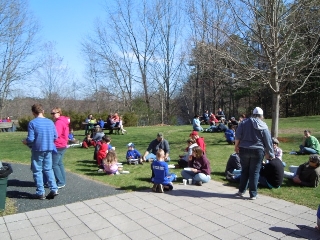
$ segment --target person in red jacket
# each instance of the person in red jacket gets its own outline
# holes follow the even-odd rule
[[[197,145],[201,148],[204,153],[206,152],[206,145],[204,139],[204,138],[199,136],[197,131],[192,131],[192,134],[191,132],[190,137],[196,141]]]
[[[70,118],[62,115],[62,111],[61,108],[56,107],[51,110],[51,114],[58,134],[58,138],[56,139],[54,143],[56,147],[57,151],[56,152],[54,151],[52,155],[52,166],[56,180],[58,188],[62,188],[65,187],[66,182],[65,171],[63,162],[63,158],[66,150],[67,149],[68,141],[69,130]]]

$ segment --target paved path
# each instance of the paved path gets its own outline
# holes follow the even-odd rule
[[[256,201],[248,200],[249,196],[242,198],[234,198],[235,188],[226,186],[219,182],[212,181],[201,187],[175,184],[175,189],[171,192],[162,194],[152,192],[151,190],[125,193],[67,204],[61,206],[48,208],[11,215],[0,218],[0,240],[15,239],[44,239],[48,240],[71,239],[87,239],[91,240],[98,239],[178,239],[262,239],[320,239],[320,232],[314,229],[316,218],[316,211],[309,208],[266,196],[260,196]]]
[[[9,176],[8,181],[7,196],[15,201],[17,206],[17,211],[18,213],[51,207],[97,198],[126,192],[98,182],[93,181],[73,173],[67,172],[66,177],[66,187],[59,190],[60,195],[53,200],[37,201],[29,197],[34,194],[36,189],[30,168],[30,165],[27,165],[12,163],[13,173]],[[49,189],[46,189],[46,193],[49,194]]]

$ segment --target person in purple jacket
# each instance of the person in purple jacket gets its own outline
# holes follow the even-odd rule
[[[210,163],[206,156],[203,152],[201,148],[199,146],[195,146],[192,150],[192,157],[189,161],[188,164],[189,168],[188,170],[184,170],[180,173],[184,179],[192,179],[192,183],[198,186],[202,186],[202,183],[206,183],[210,181],[211,178],[210,173],[211,175]]]
[[[260,107],[256,107],[253,111],[252,117],[246,119],[239,125],[235,134],[235,152],[239,154],[242,170],[240,180],[239,190],[236,196],[243,197],[249,185],[250,200],[254,200],[257,199],[257,188],[261,166],[264,157],[267,159],[274,159],[274,154],[272,141],[268,127],[263,120],[263,111]]]

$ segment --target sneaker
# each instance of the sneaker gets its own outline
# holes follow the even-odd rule
[[[55,199],[53,198],[59,194],[58,191],[50,191],[50,192],[46,197],[46,199]]]
[[[143,163],[142,159],[139,159],[139,164],[142,164],[143,166]]]
[[[104,170],[100,168],[96,171],[99,172],[103,172]]]
[[[66,186],[64,185],[60,185],[62,186],[58,186],[58,189],[64,188]]]
[[[236,195],[236,197],[243,197],[244,195],[244,193],[238,192],[234,195]]]
[[[256,200],[257,198],[257,196],[253,196],[255,197],[250,197],[250,200]]]
[[[45,194],[40,195],[36,194],[34,194],[30,197],[33,199],[45,200],[46,198]]]
[[[198,186],[202,186],[202,181],[199,181],[195,182],[195,185]]]
[[[164,192],[163,187],[163,185],[162,184],[158,184],[158,191],[159,193],[163,193]]]
[[[152,191],[155,192],[157,191],[157,186],[158,188],[157,184],[154,184],[152,188]]]

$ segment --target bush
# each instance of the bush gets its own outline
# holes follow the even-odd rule
[[[19,127],[17,127],[17,130],[20,131],[27,131],[28,129],[29,120],[30,122],[33,118],[31,116],[27,116],[27,117],[20,118],[18,121]]]
[[[138,117],[135,113],[131,112],[126,112],[125,114],[124,112],[122,119],[124,123],[123,123],[125,127],[128,126],[137,126],[138,122]]]

